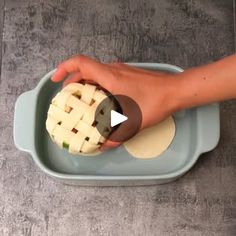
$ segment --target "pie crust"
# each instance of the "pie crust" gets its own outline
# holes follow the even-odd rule
[[[69,153],[75,154],[86,153],[91,153],[97,151],[101,145],[105,142],[107,137],[111,131],[109,124],[103,122],[105,117],[111,115],[108,114],[109,108],[105,106],[101,113],[97,114],[96,110],[98,106],[104,99],[108,97],[103,91],[96,86],[88,84],[72,83],[65,87],[53,98],[49,108],[46,123],[46,128],[51,138],[59,147],[68,149]],[[96,129],[99,121],[102,126],[102,134]],[[101,128],[99,128],[100,132]]]

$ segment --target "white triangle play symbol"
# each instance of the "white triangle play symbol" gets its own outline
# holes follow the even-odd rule
[[[111,110],[111,127],[113,127],[127,120],[129,118],[113,110]]]

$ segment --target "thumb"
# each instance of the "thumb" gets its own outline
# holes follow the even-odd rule
[[[110,149],[115,148],[121,145],[123,143],[117,142],[115,142],[108,139],[100,148],[101,151],[105,151]]]

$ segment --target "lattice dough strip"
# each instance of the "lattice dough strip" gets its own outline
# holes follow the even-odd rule
[[[61,126],[69,130],[72,130],[81,119],[83,115],[83,112],[81,110],[77,110],[73,109],[69,114],[67,119],[62,121]]]
[[[71,96],[68,100],[67,102],[67,106],[68,106],[74,109],[81,110],[82,110],[84,114],[86,111],[90,106],[77,98],[75,96]]]
[[[60,92],[53,98],[52,103],[53,104],[60,108],[64,110],[66,107],[68,99],[72,96],[70,92],[66,91],[61,90],[63,91]]]
[[[94,92],[95,94],[96,86],[87,84],[85,84],[83,88],[82,94],[81,96],[81,100],[88,104],[90,104],[93,98]]]
[[[90,135],[89,142],[96,145],[100,142],[101,135],[98,131],[97,129],[93,129],[91,134]]]
[[[76,126],[75,125],[75,129],[79,131],[81,133],[86,136],[89,136],[91,132],[92,129],[93,131],[94,127],[91,126],[85,122],[81,120],[80,120]]]
[[[78,95],[81,96],[81,92],[83,89],[84,85],[83,85],[79,83],[70,83],[72,84],[68,84],[65,88],[64,86],[63,91],[66,91],[72,94]]]
[[[49,115],[46,121],[46,128],[50,134],[51,134],[56,127],[58,122],[58,121],[53,118]]]
[[[64,129],[61,125],[57,125],[53,132],[52,133],[52,134],[54,137],[55,142],[61,147],[63,147],[63,143],[71,144],[70,143],[70,141],[73,136],[71,135],[71,131]]]
[[[77,153],[81,150],[82,146],[85,141],[85,138],[86,136],[80,133],[78,133],[74,135],[73,136],[70,141],[69,148],[69,152],[72,153]]]
[[[101,90],[96,90],[94,94],[93,98],[98,104],[102,102],[106,97],[107,99],[107,95]]]
[[[49,108],[48,113],[51,117],[57,121],[58,121],[57,123],[64,120],[68,119],[69,114],[67,113],[63,110],[62,110],[53,104],[51,104]]]
[[[96,107],[94,106],[90,106],[86,111],[83,116],[82,120],[87,123],[87,124],[92,125],[95,119]]]
[[[90,153],[99,148],[99,145],[96,145],[89,142],[85,140],[85,142],[83,144],[81,151],[85,153]]]

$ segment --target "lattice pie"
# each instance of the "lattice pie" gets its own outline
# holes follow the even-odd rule
[[[76,83],[71,83],[65,87],[53,98],[48,111],[48,116],[46,122],[46,128],[52,139],[56,143],[62,148],[66,148],[69,152],[74,154],[95,152],[104,142],[111,131],[110,129],[110,125],[103,121],[108,119],[103,118],[109,116],[108,112],[109,108],[105,106],[100,113],[95,115],[96,109],[98,106],[107,96],[104,92],[93,85]],[[100,126],[105,127],[101,136],[97,129],[98,121]]]

